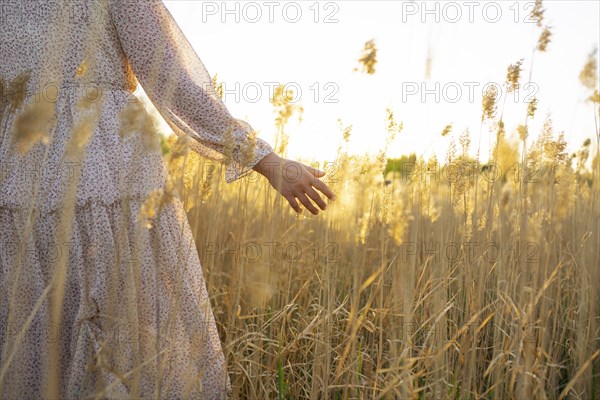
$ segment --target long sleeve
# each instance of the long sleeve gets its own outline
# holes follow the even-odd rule
[[[258,161],[274,150],[266,141],[259,138],[252,140],[251,136],[252,128],[248,123],[232,116],[216,92],[211,76],[168,10],[160,0],[110,0],[110,13],[122,48],[133,72],[157,110],[177,135],[190,135],[193,139],[189,147],[195,152],[212,160],[220,161],[226,164],[226,182],[229,183],[247,174]]]

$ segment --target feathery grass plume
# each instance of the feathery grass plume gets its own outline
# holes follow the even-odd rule
[[[214,73],[216,74],[212,77],[212,82],[214,86],[215,90],[215,91],[219,97],[219,98],[223,100],[224,93],[223,90],[223,82],[219,82],[218,79],[218,74]]]
[[[576,186],[576,175],[571,166],[571,158],[567,151],[567,145],[564,132],[561,132],[555,137],[552,124],[552,120],[548,114],[544,123],[543,131],[541,133],[538,140],[537,148],[541,150],[541,154],[538,159],[540,162],[540,177],[544,179],[547,185],[553,194],[554,202],[549,205],[552,211],[551,215],[554,219],[553,223],[556,229],[560,228],[568,210],[571,209],[577,193]]]
[[[42,95],[39,101],[33,101],[28,103],[15,119],[12,130],[13,143],[16,145],[17,151],[21,154],[27,153],[33,146],[39,142],[45,144],[49,144],[50,133],[56,122],[55,110],[56,104]]]
[[[468,128],[463,131],[459,137],[459,143],[461,144],[461,148],[463,156],[467,156],[471,141],[469,132]]]
[[[370,211],[367,211],[359,217],[359,229],[356,235],[355,242],[361,244],[365,244],[369,229],[370,215]]]
[[[536,166],[541,166],[545,161],[543,139],[540,135],[532,144],[528,152],[525,166],[531,165]]]
[[[467,128],[460,136],[459,140],[462,152],[453,162],[449,162],[445,166],[447,173],[447,177],[451,185],[451,204],[457,207],[457,212],[462,215],[462,224],[460,231],[466,238],[471,239],[473,232],[473,225],[474,205],[473,207],[474,200],[470,194],[470,189],[475,186],[475,175],[481,168],[477,166],[477,160],[468,156],[468,149],[471,142]]]
[[[560,164],[565,165],[569,158],[568,152],[566,150],[567,144],[564,138],[564,133],[561,132],[556,139],[550,114],[546,114],[542,130],[536,140],[533,144],[531,149],[533,161],[541,165],[547,165],[554,166]]]
[[[388,107],[386,110],[387,132],[386,141],[386,145],[389,145],[395,138],[396,134],[400,134],[403,129],[403,122],[398,123],[395,121],[394,114],[392,109]]]
[[[386,185],[382,187],[382,193],[380,196],[380,201],[381,203],[378,214],[378,220],[385,225],[389,224],[391,219],[390,213],[392,201],[392,197],[393,185]]]
[[[479,231],[483,231],[487,225],[486,223],[487,221],[487,215],[485,211],[480,217],[478,221],[477,222],[477,230]]]
[[[498,92],[496,86],[490,85],[483,94],[482,103],[482,115],[481,119],[482,123],[486,119],[493,119],[496,113]]]
[[[506,83],[507,91],[511,92],[519,88],[519,82],[520,76],[522,69],[522,64],[525,59],[522,58],[514,64],[512,64],[508,67],[506,79]]]
[[[579,75],[579,79],[582,84],[587,88],[593,90],[597,89],[597,67],[597,55],[598,49],[599,48],[595,47],[589,54],[586,62],[584,66]]]
[[[497,134],[497,141],[494,150],[494,161],[497,165],[502,176],[501,175],[502,181],[506,179],[511,170],[518,161],[519,158],[518,143],[508,137],[504,133],[504,129],[502,126],[502,133]]]
[[[339,129],[342,133],[342,140],[339,142],[337,151],[338,159],[342,156],[342,152],[347,154],[348,144],[351,136],[352,130],[352,125],[344,126],[341,118],[337,118],[337,124]]]
[[[189,144],[193,139],[188,135],[184,135],[178,136],[171,133],[165,140],[169,148],[168,156],[166,160],[169,171],[169,176],[172,178],[173,182],[177,182],[177,189],[182,191],[187,190],[192,190],[201,167],[205,164],[200,155],[190,150]],[[189,204],[190,208],[194,205]]]
[[[78,101],[76,105],[77,110],[81,113],[81,117],[77,122],[73,128],[70,139],[67,143],[64,155],[65,159],[72,160],[78,159],[82,154],[81,152],[85,147],[89,141],[99,120],[102,110],[102,100],[104,96],[104,91],[99,89],[97,98],[92,99],[85,96]]]
[[[303,106],[296,104],[293,102],[295,95],[294,91],[291,89],[286,89],[285,85],[280,85],[276,87],[270,100],[274,107],[274,113],[276,114],[275,125],[277,129],[277,133],[275,143],[275,152],[284,157],[287,152],[287,147],[289,140],[289,136],[285,131],[285,127],[292,116],[296,113],[298,113],[298,121],[302,123],[302,117],[304,110]]]
[[[449,124],[445,126],[441,133],[441,136],[444,137],[448,135],[452,130],[453,129],[453,125],[451,124]]]
[[[348,152],[348,145],[352,131],[352,125],[344,126],[341,118],[338,118],[337,123],[339,129],[342,133],[342,137],[338,144],[336,155],[335,162],[330,164],[326,162],[325,166],[331,165],[335,167],[337,173],[333,174],[327,174],[323,179],[327,184],[334,183],[333,181],[338,182],[344,180],[344,177],[348,170],[349,159]]]
[[[455,160],[456,156],[456,144],[453,136],[451,136],[451,140],[449,144],[448,148],[446,152],[446,164],[449,165]]]
[[[257,144],[257,133],[255,130],[251,130],[247,135],[246,139],[244,141],[241,151],[241,161],[243,165],[248,165],[255,160],[255,152]]]
[[[437,157],[434,152],[434,154],[424,163],[424,171],[428,173],[429,174],[431,174],[437,170],[439,166],[439,163]]]
[[[223,156],[223,160],[222,160],[225,165],[229,165],[233,160],[233,154],[235,147],[235,141],[233,133],[234,129],[231,125],[225,132],[223,136],[224,138]]]
[[[520,139],[523,141],[528,137],[528,128],[526,125],[520,124],[519,124],[517,128],[517,131]]]
[[[401,132],[403,128],[403,122],[398,123],[395,121],[394,114],[392,109],[388,107],[386,110],[386,123],[387,121],[385,144],[383,149],[379,151],[377,158],[381,172],[385,174],[387,163],[387,151],[390,145],[393,141],[397,134]]]
[[[102,109],[102,104],[105,94],[103,89],[99,87],[95,87],[93,98],[87,90],[84,96],[78,100],[75,106],[79,118],[74,125],[69,139],[66,145],[64,156],[67,159],[72,160],[77,159],[82,156],[82,151],[90,140],[94,130],[98,124]],[[84,86],[88,83],[83,78],[88,76],[89,68],[88,62],[85,58],[76,69],[74,79]],[[95,59],[91,64],[95,67]]]
[[[528,103],[528,107],[527,116],[533,118],[537,109],[538,101],[537,97],[535,97]]]
[[[214,175],[215,177],[216,166],[211,164],[207,166],[206,170],[206,174],[203,174],[201,184],[201,188],[200,203],[203,204],[208,198],[212,192],[212,186]]]
[[[401,196],[395,196],[395,199],[392,204],[391,215],[389,219],[390,225],[388,228],[388,233],[396,245],[401,245],[405,242],[407,231],[411,221],[414,220],[414,216],[407,210]],[[433,222],[438,217],[432,217]]]
[[[559,134],[557,139],[554,139],[554,135],[551,116],[548,114],[544,123],[543,130],[539,138],[542,145],[543,153],[543,160],[552,164],[565,164],[568,159],[568,152],[566,151],[567,145],[563,131]]]
[[[361,71],[371,75],[375,73],[375,66],[377,63],[377,47],[373,38],[365,43],[363,48],[362,53],[358,61],[361,67]],[[353,71],[357,71],[359,70],[356,66]]]
[[[589,158],[590,152],[591,139],[587,138],[583,143],[581,147],[578,151],[576,155],[577,159],[577,172],[580,173],[584,172],[586,163]]]
[[[548,44],[550,43],[552,35],[551,28],[550,26],[545,26],[544,29],[540,35],[537,45],[536,49],[541,52],[546,52]]]
[[[534,6],[534,7],[530,15],[531,18],[535,20],[538,27],[541,27],[544,18],[544,14],[546,10],[542,7],[542,0],[536,0]]]
[[[304,109],[301,105],[298,105],[293,102],[295,95],[293,89],[286,88],[285,85],[279,85],[274,90],[271,102],[275,109],[274,111],[276,115],[275,122],[276,126],[281,126],[287,124],[290,118],[296,113],[298,113],[299,122],[301,122]]]
[[[4,94],[7,97],[10,104],[10,112],[14,112],[21,107],[27,95],[27,89],[31,76],[31,70],[26,70],[17,75],[8,85]]]
[[[554,134],[552,122],[550,114],[546,114],[546,115],[542,129],[535,143],[538,148],[540,152],[540,161],[543,162],[552,161],[552,157],[548,157],[546,151],[547,145],[553,138]]]
[[[345,127],[341,130],[343,131],[342,138],[345,144],[346,143],[347,144],[349,142],[351,134],[352,129],[352,125],[350,125]],[[338,119],[339,124],[341,127],[341,119]]]
[[[455,202],[462,200],[465,213],[468,211],[468,202],[465,196],[469,187],[473,184],[472,178],[473,176],[473,163],[477,160],[473,160],[469,157],[468,153],[471,141],[469,130],[467,128],[459,135],[459,141],[461,148],[461,153],[453,164],[446,165],[453,172],[449,175],[452,177],[454,189],[454,195],[453,195]]]
[[[497,127],[497,136],[500,137],[505,135],[505,125],[504,121],[500,119],[498,122]]]

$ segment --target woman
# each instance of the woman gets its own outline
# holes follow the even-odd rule
[[[1,124],[0,137],[0,251],[0,393],[3,398],[161,398],[225,399],[231,386],[194,241],[180,201],[171,194],[167,169],[155,134],[133,93],[139,82],[164,119],[178,136],[190,138],[189,147],[203,156],[226,164],[226,182],[233,182],[254,170],[264,175],[296,211],[301,211],[297,199],[312,212],[327,208],[317,189],[332,200],[335,194],[319,179],[323,172],[276,155],[268,143],[253,136],[250,125],[232,117],[216,93],[210,76],[161,0],[2,1],[2,23],[0,29]]]

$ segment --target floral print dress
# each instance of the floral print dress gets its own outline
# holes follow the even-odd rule
[[[170,195],[169,176],[158,136],[135,93],[140,84],[162,117],[179,137],[188,139],[187,147],[209,159],[224,163],[226,182],[232,182],[249,173],[254,165],[273,150],[267,142],[256,137],[248,123],[232,117],[218,95],[206,69],[161,0],[0,0],[0,368],[0,395],[2,399],[36,399],[49,397],[62,399],[107,398],[222,399],[231,393],[231,386],[197,251],[180,199]],[[159,206],[146,223],[139,222],[150,197],[159,194]]]

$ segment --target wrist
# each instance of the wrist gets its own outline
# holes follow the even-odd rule
[[[269,171],[272,171],[274,166],[280,162],[281,158],[275,152],[271,152],[261,159],[252,169],[264,176],[268,177]]]

